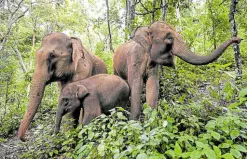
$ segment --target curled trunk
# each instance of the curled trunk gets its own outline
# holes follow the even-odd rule
[[[20,125],[18,132],[18,138],[22,140],[22,141],[26,140],[24,138],[26,131],[32,120],[37,111],[39,105],[40,105],[42,97],[43,97],[44,89],[45,89],[46,81],[41,78],[40,80],[40,75],[37,74],[39,73],[34,73],[33,79],[31,85],[31,90],[29,96],[29,101],[28,105],[27,110],[25,113],[24,117]]]
[[[186,62],[195,65],[205,65],[210,63],[218,59],[227,48],[227,47],[233,43],[238,43],[242,40],[238,38],[234,38],[229,40],[223,43],[215,50],[209,55],[205,56],[201,56],[194,53],[189,49],[188,48],[185,44],[180,42],[180,45],[177,45],[178,46],[174,48],[174,55],[178,56],[180,58]],[[176,43],[174,44],[176,45]]]

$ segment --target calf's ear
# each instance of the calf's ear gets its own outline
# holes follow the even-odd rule
[[[78,85],[77,92],[76,93],[76,97],[80,99],[86,97],[89,93],[88,89],[83,85]]]

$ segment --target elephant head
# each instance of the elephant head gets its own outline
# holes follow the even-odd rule
[[[81,105],[81,100],[83,100],[89,93],[86,87],[82,85],[78,85],[68,84],[63,90],[61,99],[58,106],[58,109],[56,117],[56,126],[55,131],[56,135],[59,131],[60,129],[61,119],[62,121],[62,116],[69,112],[79,111],[82,106]]]
[[[76,71],[78,62],[80,58],[84,58],[84,53],[85,49],[82,46],[81,41],[77,38],[71,38],[66,35],[62,33],[52,33],[45,36],[42,40],[41,47],[37,51],[35,55],[35,69],[32,80],[30,93],[29,96],[29,100],[27,110],[21,123],[19,129],[18,133],[18,137],[22,140],[24,140],[24,136],[27,129],[37,110],[43,96],[44,90],[46,85],[54,81],[61,81],[65,82],[69,80],[73,77],[74,72]]]
[[[205,56],[201,56],[194,53],[188,48],[180,35],[175,30],[175,29],[168,24],[164,22],[155,22],[149,27],[140,27],[143,29],[137,29],[132,39],[134,40],[144,47],[149,54],[152,60],[153,61],[159,64],[166,66],[174,67],[174,55],[177,56],[186,62],[195,65],[204,65],[212,62],[219,58],[229,45],[233,43],[240,43],[241,39],[237,38],[233,38],[227,41],[222,44],[215,50],[209,55]]]

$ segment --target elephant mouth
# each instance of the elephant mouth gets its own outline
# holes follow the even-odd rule
[[[175,69],[174,59],[174,55],[171,49],[169,52],[164,52],[162,56],[161,55],[160,60],[157,60],[157,64],[158,63],[161,65],[174,68]]]

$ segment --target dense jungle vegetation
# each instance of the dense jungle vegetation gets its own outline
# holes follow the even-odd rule
[[[0,0],[0,158],[87,158],[104,158],[125,159],[129,158],[146,159],[179,158],[191,158],[196,159],[201,158],[220,159],[247,158],[247,152],[247,19],[247,0],[241,0],[107,0]],[[143,105],[143,114],[139,121],[128,121],[129,112],[120,108],[113,109],[110,116],[102,115],[85,127],[80,126],[76,129],[68,129],[69,125],[64,122],[62,131],[57,135],[53,135],[58,97],[58,90],[57,83],[53,83],[47,86],[42,102],[28,132],[27,142],[20,142],[15,136],[27,106],[30,84],[34,70],[35,52],[39,48],[43,36],[52,32],[63,32],[70,36],[76,36],[80,38],[84,46],[91,52],[103,59],[107,66],[109,74],[113,74],[112,61],[114,49],[128,40],[132,30],[138,26],[147,26],[158,20],[163,20],[172,25],[182,36],[191,49],[197,53],[204,55],[208,54],[224,41],[231,38],[233,34],[232,24],[229,20],[229,14],[234,14],[229,10],[235,2],[236,8],[234,15],[239,37],[245,39],[239,44],[242,63],[242,72],[240,76],[234,57],[234,50],[231,45],[216,62],[202,66],[193,66],[176,58],[176,70],[166,67],[160,68],[160,87],[159,102],[157,108],[153,110],[145,103],[145,96],[142,97]]]

